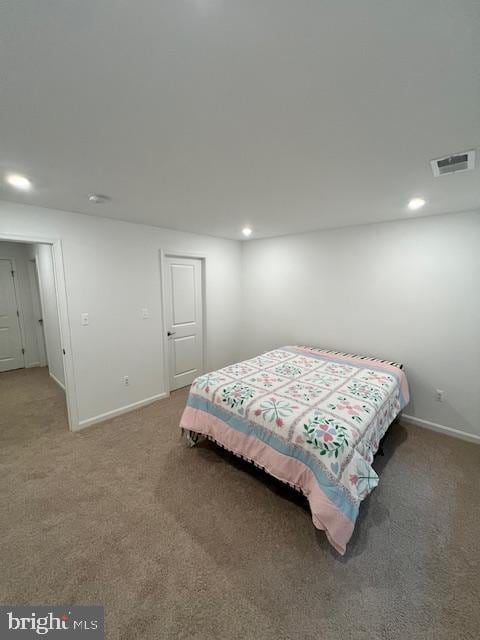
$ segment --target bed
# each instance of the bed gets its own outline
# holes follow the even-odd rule
[[[373,458],[388,428],[409,401],[408,383],[402,365],[398,363],[304,346],[285,346],[250,359],[198,377],[192,384],[180,425],[192,444],[203,435],[235,454],[263,469],[272,476],[302,492],[308,500],[314,526],[324,531],[329,541],[342,556],[353,532],[361,501],[377,486],[379,479],[372,466]]]

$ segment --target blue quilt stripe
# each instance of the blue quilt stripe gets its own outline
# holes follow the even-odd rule
[[[188,406],[205,412],[215,416],[235,430],[260,440],[278,452],[301,461],[311,470],[323,492],[336,507],[349,519],[355,523],[358,513],[358,506],[353,505],[341,491],[326,476],[322,471],[320,465],[312,464],[310,457],[302,450],[276,437],[274,433],[256,429],[254,424],[247,420],[230,413],[221,407],[204,398],[190,394],[187,401]]]

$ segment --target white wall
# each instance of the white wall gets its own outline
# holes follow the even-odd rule
[[[35,244],[32,248],[37,262],[40,294],[41,298],[44,332],[47,355],[48,366],[50,374],[60,386],[64,387],[65,381],[62,348],[61,342],[55,278],[51,245],[43,244]]]
[[[207,369],[218,368],[239,358],[241,243],[107,219],[0,202],[0,233],[20,234],[62,239],[65,274],[80,422],[86,423],[93,418],[165,392],[165,372],[163,366],[163,333],[160,294],[159,249],[200,253],[206,255]],[[81,312],[90,313],[90,324],[87,328],[80,325]],[[145,307],[150,310],[150,319],[143,320],[140,310]],[[130,377],[130,387],[122,386],[123,375]]]
[[[160,294],[159,250],[192,252],[207,255],[207,369],[213,369],[269,348],[288,343],[311,344],[398,360],[405,363],[413,398],[406,412],[420,418],[480,436],[480,295],[480,213],[471,213],[414,219],[240,243],[118,221],[0,202],[0,233],[62,238],[80,422],[87,423],[93,418],[163,393],[166,389],[162,339],[163,333]],[[445,401],[440,403],[433,397],[436,387],[445,390]],[[90,313],[90,326],[81,327],[80,313]],[[150,308],[150,320],[142,320],[141,308]],[[130,377],[130,387],[121,385],[124,374]]]
[[[5,258],[13,259],[15,266],[15,284],[17,296],[17,301],[19,305],[20,321],[23,345],[25,352],[25,366],[28,367],[40,366],[42,364],[37,339],[37,334],[33,309],[28,267],[29,254],[28,247],[22,244],[0,241],[0,257]]]
[[[244,243],[244,309],[243,338],[246,356],[283,344],[295,343],[316,345],[404,362],[413,398],[405,413],[442,425],[480,436],[480,213],[465,213],[346,228]],[[434,399],[436,388],[445,390],[445,400],[442,404]]]

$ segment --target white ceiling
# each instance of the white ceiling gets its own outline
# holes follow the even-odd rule
[[[480,146],[480,2],[473,0],[115,0],[1,0],[0,11],[0,171],[13,170],[27,174],[36,186],[27,196],[1,185],[0,199],[16,201],[238,239],[245,223],[253,225],[255,237],[407,217],[406,202],[418,194],[429,200],[421,215],[480,208],[480,170],[433,179],[429,159]],[[110,204],[93,206],[86,198],[91,191],[111,195]]]

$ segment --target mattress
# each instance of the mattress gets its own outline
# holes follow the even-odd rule
[[[314,526],[325,531],[330,542],[340,554],[344,554],[354,529],[361,502],[380,481],[372,466],[373,458],[389,426],[409,400],[408,384],[402,365],[398,363],[304,346],[286,346],[198,377],[192,384],[180,425],[182,429],[211,438],[227,449],[265,469],[271,475],[301,491],[308,498]]]

